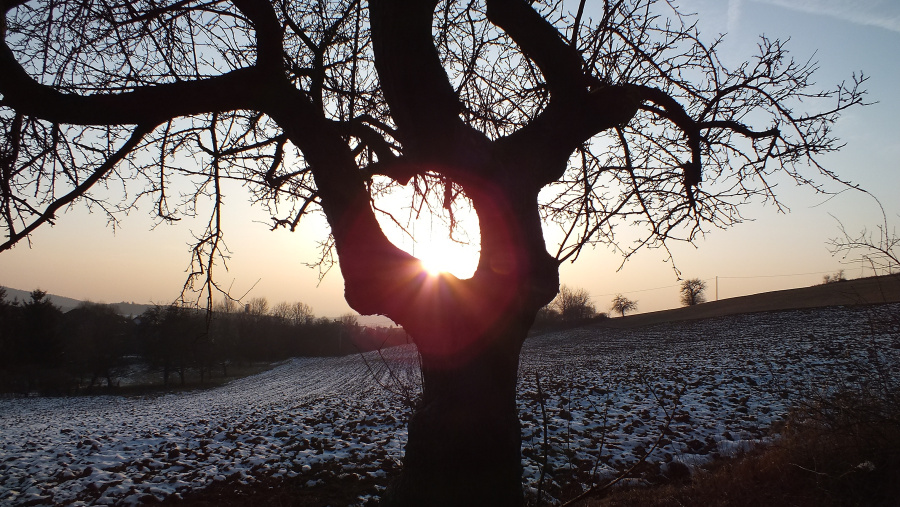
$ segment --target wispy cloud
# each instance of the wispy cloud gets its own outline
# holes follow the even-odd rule
[[[759,3],[767,4],[797,11],[828,16],[862,25],[877,27],[900,33],[900,3],[896,0],[749,0]],[[729,0],[729,25],[732,21],[732,4],[738,4],[737,9],[739,10],[741,0]]]

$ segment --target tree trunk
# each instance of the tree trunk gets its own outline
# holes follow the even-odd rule
[[[471,343],[488,343],[477,354],[460,357],[426,351],[422,353],[423,397],[420,405],[410,420],[402,472],[385,494],[384,503],[390,506],[520,506],[524,503],[522,483],[521,435],[516,403],[516,389],[519,352],[531,320],[517,316],[506,315],[503,323],[493,327],[484,334],[459,341]],[[454,326],[456,332],[467,326]]]
[[[515,401],[516,368],[497,358],[481,357],[478,361],[450,370],[431,370],[425,365],[423,402],[410,420],[402,472],[386,495],[385,504],[392,506],[519,506],[523,504],[520,427]]]

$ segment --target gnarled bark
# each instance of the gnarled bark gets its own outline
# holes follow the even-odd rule
[[[477,337],[467,337],[466,341],[483,343],[479,353],[459,362],[440,355],[423,354],[423,397],[420,406],[410,421],[408,438],[401,475],[395,479],[384,499],[386,504],[392,506],[517,506],[523,504],[520,427],[515,400],[519,350],[528,328],[523,319],[506,316],[484,335]]]

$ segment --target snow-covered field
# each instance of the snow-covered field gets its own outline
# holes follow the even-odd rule
[[[899,375],[900,331],[885,318],[900,313],[900,304],[866,308],[834,308],[745,315],[627,330],[581,329],[544,335],[528,340],[523,351],[519,395],[526,486],[532,495],[540,488],[544,499],[570,496],[584,486],[626,470],[652,449],[641,471],[648,476],[686,470],[717,455],[730,455],[770,438],[790,407],[809,393],[863,380],[873,361],[888,364],[894,376]],[[360,356],[294,359],[263,373],[211,390],[152,397],[104,397],[0,399],[0,505],[80,505],[139,504],[199,489],[218,481],[245,483],[287,476],[313,485],[335,475],[354,474],[380,478],[401,459],[406,436],[407,404],[404,389],[416,385],[416,350],[406,347]]]

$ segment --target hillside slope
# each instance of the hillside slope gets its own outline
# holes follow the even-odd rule
[[[776,291],[713,301],[694,306],[633,315],[622,318],[615,318],[605,321],[600,325],[605,327],[624,328],[638,327],[666,322],[702,319],[746,313],[781,310],[896,302],[900,301],[900,274],[871,277],[801,288]]]
[[[64,313],[76,308],[86,301],[48,293],[47,298]],[[139,315],[154,305],[123,302],[111,304],[116,307],[119,314],[126,316]],[[22,302],[30,300],[31,291],[17,289],[5,287],[7,301],[17,301]]]

